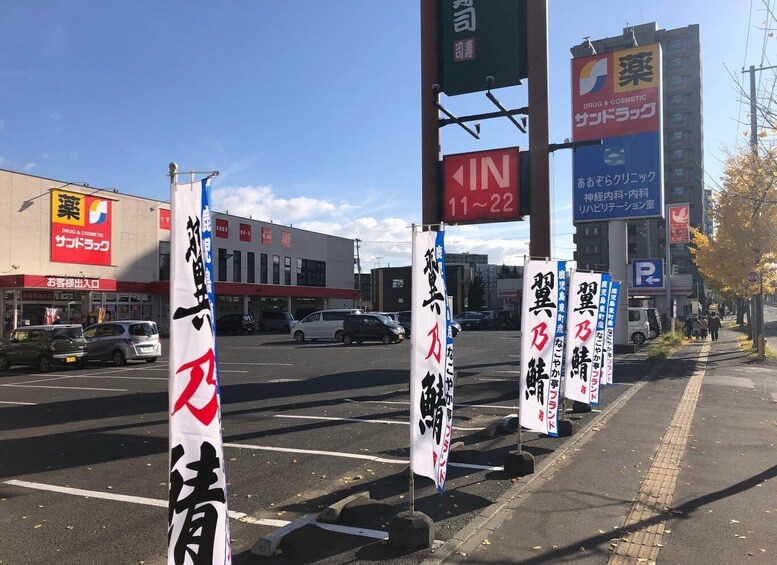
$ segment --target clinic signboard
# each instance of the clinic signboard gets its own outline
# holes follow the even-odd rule
[[[493,77],[490,89],[518,85],[521,79],[527,77],[526,38],[526,0],[430,0],[438,2],[438,59],[440,63],[439,80],[442,92],[449,96],[488,90],[487,77]]]
[[[111,265],[112,238],[112,201],[104,198],[61,190],[53,190],[51,204],[51,261],[91,265]]]
[[[573,201],[575,222],[658,217],[663,217],[663,164],[661,90],[661,49],[659,44],[643,46],[572,59],[573,112],[572,127],[574,141],[601,140],[601,145],[589,145],[576,148],[574,155]]]

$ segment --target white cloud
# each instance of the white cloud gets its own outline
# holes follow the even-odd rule
[[[23,168],[26,172],[30,172],[31,171],[36,167],[36,163],[31,162],[27,162],[23,167]]]
[[[266,221],[272,220],[277,224],[289,225],[311,231],[360,241],[360,256],[363,273],[378,266],[405,266],[411,263],[411,226],[413,220],[394,216],[378,217],[383,210],[365,206],[373,215],[356,215],[360,207],[342,202],[338,203],[327,199],[305,197],[281,198],[276,195],[271,186],[245,186],[241,187],[214,187],[213,192],[214,209],[236,215]],[[491,264],[522,265],[524,255],[529,254],[529,222],[513,222],[481,225],[449,226],[446,233],[446,250],[454,253],[467,252],[488,255]],[[554,244],[562,243],[558,237],[554,237]],[[407,210],[408,217],[415,211]],[[572,253],[561,253],[565,256]]]
[[[272,220],[277,223],[293,223],[307,218],[328,217],[336,217],[352,211],[357,207],[344,203],[336,204],[326,200],[306,197],[280,198],[275,195],[271,186],[220,187],[213,189],[213,202],[215,210],[228,211],[232,214],[268,221]]]

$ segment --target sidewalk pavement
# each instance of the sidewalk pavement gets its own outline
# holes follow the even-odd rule
[[[571,440],[551,464],[522,479],[501,500],[507,503],[493,515],[485,514],[436,551],[425,563],[658,563],[692,565],[758,563],[777,563],[777,403],[777,360],[758,362],[740,351],[737,341],[741,333],[724,327],[717,342],[693,341],[656,369],[649,379],[626,385],[628,390]]]

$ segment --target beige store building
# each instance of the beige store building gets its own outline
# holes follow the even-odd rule
[[[102,308],[107,319],[146,319],[156,321],[163,333],[168,329],[170,228],[169,203],[93,187],[0,169],[0,192],[4,197],[0,213],[0,232],[6,236],[0,241],[0,309],[3,313],[3,336],[17,325],[49,323],[58,316],[62,322],[93,323]],[[215,212],[214,269],[217,314],[239,312],[257,315],[264,310],[287,310],[297,315],[320,308],[353,306],[359,294],[353,287],[353,240]]]

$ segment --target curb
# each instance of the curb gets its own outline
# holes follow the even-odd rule
[[[602,412],[582,428],[580,432],[560,445],[555,455],[547,460],[539,470],[530,477],[518,480],[514,486],[481,512],[468,524],[461,529],[450,539],[434,551],[434,553],[421,562],[421,565],[437,565],[442,563],[481,531],[495,531],[509,516],[509,512],[521,504],[520,495],[532,491],[531,487],[538,487],[553,476],[553,467],[569,452],[577,446],[583,445],[592,438],[591,431],[621,409],[626,403],[661,371],[666,363],[667,359],[659,361],[647,375],[637,381]]]

